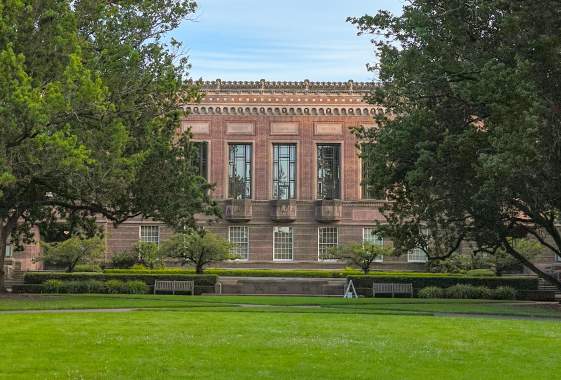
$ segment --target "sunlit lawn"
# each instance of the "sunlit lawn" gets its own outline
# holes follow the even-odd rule
[[[346,300],[339,298],[297,297],[87,296],[33,296],[33,298],[0,298],[0,310],[67,308],[148,308],[143,310],[118,313],[100,312],[71,312],[27,314],[0,314],[0,345],[2,352],[0,378],[75,379],[400,379],[554,379],[561,371],[561,319],[535,320],[513,320],[512,315],[561,316],[557,309],[497,302],[402,299],[370,299]],[[491,313],[497,317],[435,317],[426,313]],[[396,315],[400,313],[420,313],[416,315]]]

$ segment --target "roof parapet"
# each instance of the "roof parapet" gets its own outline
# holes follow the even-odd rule
[[[351,80],[344,82],[316,82],[307,80],[301,81],[267,81],[263,79],[259,81],[222,81],[220,78],[213,81],[204,81],[196,82],[192,81],[191,83],[198,83],[202,86],[202,90],[206,92],[218,92],[222,93],[229,92],[237,93],[241,92],[260,93],[287,93],[291,92],[304,93],[346,93],[350,94],[357,93],[367,93],[373,90],[377,85],[375,82],[355,82]]]

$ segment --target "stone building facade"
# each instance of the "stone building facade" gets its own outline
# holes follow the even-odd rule
[[[184,105],[189,116],[182,123],[182,130],[190,130],[199,147],[201,173],[214,185],[213,196],[223,207],[225,219],[207,227],[233,242],[240,260],[221,264],[230,267],[325,268],[340,267],[345,264],[329,259],[329,248],[335,245],[368,240],[381,244],[391,244],[382,237],[372,235],[372,227],[383,218],[379,210],[385,200],[372,196],[361,183],[368,170],[362,164],[353,127],[373,127],[375,114],[384,110],[364,102],[364,97],[372,88],[370,83],[268,82],[225,82],[218,80],[202,85],[206,95],[201,103]],[[149,221],[131,220],[115,229],[108,223],[106,236],[110,253],[128,248],[138,240],[161,241],[170,233],[165,227]],[[397,258],[385,258],[375,265],[388,269],[424,269],[425,255],[415,252],[410,255]]]

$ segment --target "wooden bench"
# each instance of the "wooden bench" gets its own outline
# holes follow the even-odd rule
[[[374,298],[377,294],[391,294],[393,298],[395,294],[409,294],[412,298],[413,294],[413,285],[410,283],[373,283],[373,294]]]
[[[191,295],[194,295],[194,281],[164,281],[156,280],[154,284],[154,295],[158,291],[163,291],[172,292],[174,295],[176,291],[187,291],[191,292]]]

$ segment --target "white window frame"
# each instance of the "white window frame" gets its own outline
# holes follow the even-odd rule
[[[293,261],[294,259],[294,237],[293,228],[290,226],[274,226],[273,229],[273,261]],[[277,251],[276,243],[276,239],[275,235],[278,229],[280,229],[281,228],[288,228],[290,233],[290,258],[276,258],[276,249]]]
[[[13,246],[11,244],[7,244],[9,245],[6,245],[5,257],[13,257]]]
[[[247,248],[246,247],[245,257],[234,259],[234,261],[248,261],[250,256],[250,246],[249,227],[244,225],[240,226],[239,224],[234,226],[229,226],[228,231],[228,240],[231,244],[235,245],[240,244],[246,244]],[[238,241],[232,242],[232,233],[233,229],[244,229],[245,241]],[[238,252],[235,247],[232,247],[232,253],[237,254]]]
[[[425,252],[423,251],[419,248],[414,248],[414,249],[407,253],[407,259],[408,263],[424,263],[428,262],[428,258]]]
[[[324,226],[322,227],[318,227],[317,234],[318,232],[318,261],[327,262],[337,262],[338,260],[334,258],[332,259],[327,259],[321,258],[321,249],[322,245],[328,245],[337,247],[339,244],[339,228],[337,227],[328,226]],[[328,229],[326,228],[331,228],[335,230],[335,234],[336,240],[334,244],[332,243],[321,243],[320,239],[321,237],[321,230],[324,229]]]
[[[558,263],[561,263],[561,257],[559,255],[555,254],[554,255],[554,261]]]
[[[139,226],[139,241],[150,243],[154,243],[158,245],[160,244],[161,234],[160,226],[158,225],[143,225]],[[155,242],[152,238],[148,240],[145,240],[145,237],[149,236],[153,237],[153,235],[149,235],[145,234],[142,233],[143,228],[148,228],[153,229],[155,228],[157,232],[157,236]]]
[[[363,244],[367,242],[371,244],[376,245],[384,246],[384,240],[383,236],[376,234],[367,233],[367,230],[372,230],[375,228],[373,227],[363,227],[363,240],[362,238]],[[374,262],[379,263],[383,263],[383,255],[374,260]],[[373,239],[368,239],[367,236],[373,237],[371,238]]]

